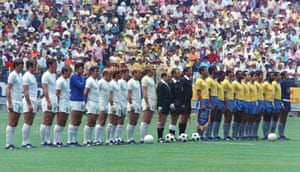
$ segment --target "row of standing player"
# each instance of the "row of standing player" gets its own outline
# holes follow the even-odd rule
[[[42,122],[40,128],[41,146],[54,146],[59,147],[63,146],[62,141],[62,134],[70,112],[71,116],[70,123],[68,127],[68,139],[67,144],[70,146],[79,146],[77,137],[83,114],[86,110],[87,118],[87,122],[84,128],[84,144],[88,146],[104,144],[102,140],[106,118],[109,117],[109,123],[106,129],[106,144],[122,143],[122,131],[125,115],[128,113],[129,118],[127,128],[127,141],[132,144],[135,143],[134,138],[134,130],[141,112],[143,114],[142,121],[140,128],[141,142],[147,133],[149,123],[156,108],[156,93],[154,80],[152,79],[153,67],[149,64],[145,69],[145,75],[140,83],[141,72],[138,68],[133,70],[132,77],[127,83],[125,79],[128,77],[128,70],[116,71],[111,71],[109,68],[104,70],[102,79],[98,81],[99,71],[97,67],[90,67],[90,76],[86,79],[83,75],[84,67],[83,63],[75,63],[75,71],[72,75],[71,67],[66,66],[62,68],[61,76],[57,79],[56,72],[57,63],[55,59],[47,59],[47,70],[42,77],[42,86],[43,90],[42,109],[43,113]],[[6,149],[13,149],[17,148],[13,143],[14,133],[19,120],[20,114],[24,112],[24,124],[22,130],[22,147],[27,148],[35,147],[30,143],[30,132],[31,128],[37,108],[37,82],[33,74],[36,68],[36,63],[33,59],[26,62],[26,73],[22,76],[21,74],[24,64],[22,60],[14,60],[14,70],[10,74],[8,78],[8,83],[6,91],[7,96],[8,118],[8,123],[6,131]],[[54,130],[54,139],[52,144],[50,137],[52,122],[56,114],[57,120]],[[94,142],[92,142],[92,131],[95,126],[95,135]],[[24,99],[22,96],[24,91]]]
[[[68,128],[68,146],[78,146],[77,136],[83,113],[87,109],[87,122],[84,128],[84,145],[101,145],[106,119],[109,114],[109,123],[106,129],[106,144],[113,144],[117,141],[122,143],[122,132],[125,114],[128,113],[127,138],[128,143],[134,143],[134,129],[137,123],[140,113],[142,113],[142,121],[140,127],[141,143],[146,134],[154,112],[158,106],[158,134],[159,142],[163,142],[162,136],[167,114],[171,111],[171,123],[169,127],[170,133],[175,135],[177,121],[180,114],[179,133],[184,133],[191,109],[192,86],[190,79],[192,73],[191,68],[185,68],[183,78],[179,69],[173,69],[171,81],[166,73],[162,73],[162,79],[157,88],[152,78],[153,68],[150,64],[145,69],[145,75],[140,84],[141,71],[137,69],[133,70],[132,77],[127,84],[126,80],[129,70],[116,71],[104,70],[102,79],[97,82],[99,72],[97,67],[91,67],[90,72],[90,77],[86,79],[83,75],[83,63],[76,63],[74,74],[70,77],[72,70],[67,66],[62,69],[62,75],[56,80],[56,61],[48,58],[47,63],[48,70],[44,74],[42,78],[44,97],[42,101],[43,118],[40,130],[41,144],[45,146],[53,145],[50,140],[51,126],[56,113],[57,115],[57,122],[54,128],[54,145],[58,147],[62,146],[62,135],[69,113],[71,113],[71,119]],[[210,108],[212,112],[210,124],[205,131],[206,138],[209,139],[212,131],[215,139],[219,139],[218,133],[223,111],[224,111],[224,139],[231,139],[229,132],[232,117],[234,113],[233,132],[233,139],[248,137],[257,138],[257,129],[262,113],[264,117],[263,125],[264,135],[275,130],[277,118],[280,114],[279,135],[284,138],[283,134],[288,109],[288,102],[284,103],[286,109],[281,113],[279,108],[273,108],[274,101],[277,107],[281,106],[281,95],[274,98],[278,93],[272,83],[274,74],[279,78],[277,73],[268,73],[268,81],[261,83],[262,72],[251,72],[252,82],[243,85],[242,80],[248,81],[248,73],[239,71],[236,75],[237,81],[231,82],[234,74],[230,71],[226,71],[227,79],[224,80],[224,72],[218,72],[218,80],[214,80],[216,73],[215,67],[208,68],[210,75],[207,79],[207,69],[203,67],[199,70],[201,76],[196,83],[197,96],[203,109]],[[27,61],[27,70],[23,77],[19,74],[23,69],[23,62],[17,59],[14,63],[14,70],[8,78],[7,95],[7,105],[9,113],[8,124],[6,131],[6,149],[14,149],[13,140],[14,133],[21,113],[24,112],[24,124],[22,130],[22,147],[31,148],[29,136],[31,127],[36,111],[37,83],[33,74],[35,70],[36,62],[32,60]],[[248,98],[257,97],[254,101],[247,102],[247,94],[255,92],[256,96],[248,96]],[[256,85],[255,90],[241,89],[252,83]],[[95,126],[95,138],[92,144],[92,132]],[[203,131],[199,131],[203,139]],[[248,112],[249,106],[254,107]],[[21,97],[24,89],[24,98]],[[271,130],[269,127],[272,118]],[[269,108],[262,109],[264,106]],[[264,95],[262,99],[260,95]]]
[[[220,140],[219,133],[220,124],[224,112],[224,125],[223,123],[224,140],[230,140],[249,139],[258,140],[258,130],[261,119],[263,119],[262,127],[263,131],[263,139],[267,139],[267,134],[275,132],[278,119],[280,119],[278,126],[278,133],[280,139],[286,140],[284,133],[288,112],[290,111],[290,100],[289,92],[290,86],[288,80],[288,76],[286,72],[268,72],[265,82],[263,79],[263,75],[262,71],[254,71],[250,72],[246,71],[236,71],[234,80],[234,74],[232,70],[222,71],[217,71],[216,66],[212,66],[207,69],[206,67],[200,67],[199,71],[200,75],[195,84],[195,88],[199,102],[199,108],[204,109],[211,109],[211,114],[210,123],[204,131],[197,129],[202,139],[210,140],[211,139]],[[232,136],[229,136],[232,118],[233,118],[232,129]]]

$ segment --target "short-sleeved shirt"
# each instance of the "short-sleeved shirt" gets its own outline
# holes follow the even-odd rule
[[[143,77],[142,82],[142,87],[146,87],[147,88],[147,92],[148,100],[152,100],[156,101],[157,96],[156,95],[156,90],[155,83],[152,77],[150,77],[147,75]]]
[[[11,91],[11,100],[20,101],[22,101],[22,97],[23,93],[22,95],[23,87],[22,89],[23,83],[21,74],[18,74],[15,70],[11,72],[8,77],[8,84],[12,84]]]
[[[43,74],[42,79],[42,84],[47,84],[48,88],[48,94],[51,95],[56,95],[56,75],[55,73],[51,73],[48,71],[47,71]]]
[[[98,81],[99,91],[100,96],[99,97],[99,103],[103,105],[108,105],[109,100],[109,96],[111,89],[109,82],[104,79],[102,79]]]
[[[273,102],[274,100],[274,95],[275,91],[274,86],[270,83],[271,82],[265,81],[263,85],[264,99],[266,101]]]
[[[257,91],[257,87],[256,87],[255,83],[250,83],[249,81],[248,85],[250,90],[249,89],[250,93],[250,101],[252,102],[256,102],[258,99]]]
[[[274,87],[274,91],[275,91],[274,95],[274,99],[277,100],[281,100],[282,98],[281,92],[282,94],[281,90],[281,86],[277,81],[273,81],[272,84]]]
[[[111,88],[111,90],[113,93],[113,102],[116,103],[120,103],[121,99],[120,97],[121,91],[120,85],[119,85],[118,81],[114,80],[111,80],[109,84]]]
[[[35,77],[31,72],[27,71],[23,76],[23,85],[26,86],[24,85],[28,86],[29,97],[31,101],[35,101],[37,98],[37,82]]]
[[[118,80],[118,83],[120,86],[121,91],[120,98],[122,102],[127,102],[128,94],[128,85],[126,80],[122,79]]]
[[[196,81],[195,86],[197,91],[200,90],[201,92],[202,99],[209,99],[208,89],[208,85],[202,78],[198,78]]]
[[[218,99],[218,100],[223,101],[224,101],[224,91],[222,83],[216,82],[217,84],[217,89],[218,97],[217,95]]]
[[[69,101],[70,93],[69,79],[66,79],[61,76],[57,79],[56,84],[56,90],[60,90],[60,94],[59,99],[60,103],[62,101]]]
[[[87,101],[92,101],[98,103],[99,103],[99,95],[100,97],[99,91],[99,87],[97,81],[97,80],[90,76],[86,81],[86,83],[85,87],[89,89],[89,91],[87,97]]]
[[[261,100],[265,100],[264,99],[263,93],[264,95],[263,88],[263,84],[256,81],[253,83],[256,85],[257,91],[257,99],[263,101]]]
[[[213,78],[209,77],[206,79],[206,80],[208,87],[209,91],[210,89],[211,95],[212,96],[217,96],[218,95],[217,88],[217,83]]]
[[[235,99],[242,100],[244,100],[244,85],[243,87],[242,83],[239,82],[235,80],[234,82],[233,80],[233,84],[232,82],[233,86],[235,95]]]
[[[128,82],[128,90],[131,90],[131,97],[132,101],[141,101],[141,86],[139,81],[138,80],[134,80],[132,77]]]
[[[222,84],[226,98],[226,99],[230,100],[234,100],[234,89],[232,84],[231,81],[230,81],[227,79],[225,79],[222,83]]]
[[[250,102],[250,89],[249,82],[242,82],[242,83],[244,87],[244,101],[249,102]]]

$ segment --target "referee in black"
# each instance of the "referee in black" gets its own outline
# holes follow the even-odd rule
[[[157,95],[158,99],[157,103],[158,111],[158,126],[157,131],[158,139],[158,143],[162,143],[164,142],[163,135],[164,127],[167,117],[167,116],[170,112],[171,96],[171,89],[169,85],[168,84],[170,77],[167,73],[163,72],[161,75],[161,80],[158,84],[157,89]]]
[[[190,118],[191,110],[192,89],[192,82],[191,77],[193,73],[192,72],[192,68],[190,67],[185,67],[183,71],[183,76],[181,77],[181,81],[183,89],[182,96],[182,109],[180,117],[179,128],[179,135],[183,133],[185,133],[186,128],[188,119]]]
[[[171,73],[172,77],[173,78],[169,81],[169,85],[171,89],[171,95],[172,101],[170,106],[171,114],[171,121],[169,127],[169,133],[174,135],[175,137],[176,126],[178,119],[178,118],[181,113],[184,106],[182,103],[183,93],[183,86],[181,80],[181,72],[179,68],[173,68]]]

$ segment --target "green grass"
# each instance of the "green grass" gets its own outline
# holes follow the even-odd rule
[[[289,118],[286,133],[292,140],[288,141],[277,141],[273,142],[265,141],[243,141],[227,142],[223,141],[217,142],[198,142],[159,144],[129,145],[73,148],[49,148],[23,149],[12,151],[4,150],[5,136],[5,130],[7,119],[7,114],[3,111],[0,115],[0,141],[4,147],[0,149],[0,172],[9,171],[31,171],[29,172],[38,171],[48,172],[59,171],[86,172],[91,171],[191,171],[281,171],[299,171],[300,167],[300,140],[299,127],[300,119],[296,118]],[[39,112],[36,117],[31,136],[31,142],[35,145],[39,145],[39,127],[41,120],[41,115]],[[23,123],[23,119],[21,118],[15,137],[15,144],[20,146],[21,142],[21,130]],[[154,116],[150,129],[150,133],[156,138],[156,117]],[[188,134],[191,135],[195,128],[193,121],[188,127]],[[80,129],[79,138],[82,142],[83,128],[83,124]],[[136,129],[136,139],[138,140],[138,132],[139,126]],[[66,130],[65,128],[64,140],[66,140]],[[125,127],[124,128],[124,138],[125,136]],[[191,120],[195,120],[194,116]]]

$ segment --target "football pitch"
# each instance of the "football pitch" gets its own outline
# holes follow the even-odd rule
[[[24,172],[33,172],[37,171],[46,172],[62,171],[63,172],[116,171],[120,172],[129,171],[131,172],[136,171],[161,171],[165,172],[170,171],[222,171],[242,171],[289,171],[300,171],[300,118],[288,118],[288,122],[286,130],[286,135],[292,140],[288,141],[277,141],[273,142],[267,141],[213,141],[180,143],[182,142],[158,144],[156,141],[156,117],[155,115],[149,128],[149,133],[155,137],[154,144],[122,145],[91,147],[82,147],[70,148],[66,147],[60,148],[47,148],[39,147],[40,143],[39,134],[39,127],[41,120],[41,113],[37,114],[31,133],[31,142],[38,147],[33,149],[7,150],[4,149],[5,139],[5,131],[7,120],[7,112],[0,112],[0,172],[8,171],[13,172],[21,171]],[[16,146],[21,146],[21,131],[23,123],[22,116],[18,125],[14,141]],[[189,137],[195,130],[195,117],[193,116],[187,128]],[[82,144],[83,130],[83,125],[80,126],[79,133],[79,140]],[[136,140],[139,141],[139,127],[136,127]],[[64,143],[66,143],[67,129],[65,128],[63,137]],[[123,129],[123,138],[125,138],[126,124]],[[83,122],[85,125],[85,116]],[[222,130],[220,134],[222,137]]]

